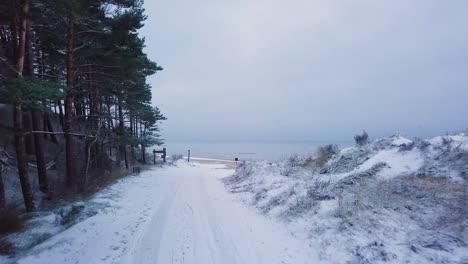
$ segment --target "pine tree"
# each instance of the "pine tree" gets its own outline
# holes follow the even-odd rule
[[[150,60],[143,51],[144,41],[137,33],[146,18],[143,14],[142,2],[137,0],[68,0],[64,1],[42,0],[25,0],[19,5],[17,0],[5,0],[0,5],[0,102],[14,106],[14,124],[17,164],[26,207],[33,211],[33,191],[28,181],[25,156],[25,136],[35,140],[31,152],[35,154],[40,191],[49,192],[43,143],[49,141],[58,144],[65,142],[66,167],[64,177],[69,190],[85,191],[92,170],[103,167],[103,155],[114,155],[119,150],[127,168],[137,159],[136,154],[140,149],[143,154],[147,145],[161,143],[158,133],[158,121],[166,119],[151,104],[151,88],[146,82],[147,77],[163,69]],[[63,131],[54,131],[50,116],[51,110],[59,115]],[[23,127],[23,116],[32,118],[32,128]],[[132,155],[127,155],[128,147]],[[58,140],[61,135],[64,140]]]

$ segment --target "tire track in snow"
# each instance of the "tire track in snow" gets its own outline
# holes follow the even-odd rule
[[[144,229],[142,229],[142,233],[139,237],[137,242],[131,253],[133,260],[129,263],[154,263],[154,260],[158,258],[161,242],[162,237],[163,239],[163,233],[165,229],[169,215],[172,206],[179,190],[179,186],[176,184],[173,185],[177,188],[174,191],[165,193],[164,197],[159,204],[159,206],[155,213],[152,215],[150,220]]]
[[[220,165],[187,165],[182,163],[177,167],[169,167],[143,173],[139,176],[123,180],[110,189],[118,191],[119,197],[113,196],[107,197],[110,192],[104,193],[110,202],[112,210],[106,210],[76,225],[45,242],[17,261],[22,264],[62,263],[87,264],[93,263],[114,264],[178,263],[203,264],[218,263],[235,264],[239,263],[246,264],[253,263],[264,264],[287,263],[294,264],[317,263],[317,256],[311,249],[306,241],[291,236],[284,227],[254,212],[241,203],[236,195],[228,193],[219,179],[228,176],[233,170],[219,169]]]

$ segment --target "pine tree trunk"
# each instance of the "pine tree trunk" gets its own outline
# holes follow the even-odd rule
[[[142,160],[143,164],[146,164],[146,149],[144,145],[143,144],[141,145],[142,151]]]
[[[17,164],[20,181],[25,207],[27,212],[31,212],[35,210],[33,201],[34,199],[30,184],[28,175],[27,170],[26,153],[25,149],[24,136],[22,130],[22,113],[21,106],[15,103],[13,113],[14,111],[14,116],[15,138],[15,143]]]
[[[42,116],[43,120],[42,121],[42,126],[43,124],[42,129],[44,131],[48,131],[47,126],[47,120],[48,116],[47,113],[44,113]],[[48,134],[44,134],[43,137],[46,141],[48,138]],[[42,103],[43,107],[46,107],[46,104],[45,99]]]
[[[46,165],[45,161],[43,143],[43,139],[40,134],[35,133],[34,136],[35,148],[35,152],[37,168],[38,178],[40,190],[44,193],[48,193],[48,185]],[[40,124],[39,120],[41,119],[42,115],[36,111],[32,111],[33,128],[35,131],[40,130]]]
[[[107,129],[108,129],[110,135],[112,133],[113,125],[112,119],[111,106],[110,97],[107,96],[106,99],[106,105],[108,117]],[[109,155],[112,156],[112,144],[111,139],[108,135],[109,145]]]
[[[130,134],[133,138],[134,134],[134,124],[133,113],[134,112],[130,111],[130,118],[129,116],[130,124]],[[135,152],[135,145],[133,144],[131,144],[131,152],[132,162],[136,159]]]
[[[25,146],[25,150],[27,155],[33,155],[34,153],[34,144],[33,137],[31,134],[27,134],[24,136]],[[23,131],[26,132],[32,132],[31,117],[29,112],[23,112]]]
[[[113,122],[111,110],[111,104],[110,97],[106,97],[106,102],[108,113],[109,118],[108,119],[108,129],[110,130],[114,127]]]
[[[38,179],[40,190],[44,193],[48,193],[48,187],[46,165],[44,156],[43,139],[40,134],[33,134],[34,142],[34,151],[36,160]],[[26,72],[29,77],[33,78],[35,77],[34,70],[34,56],[32,46],[32,42],[31,23],[28,23],[27,28],[27,40],[26,38],[27,55],[26,57],[28,66]],[[40,120],[43,119],[41,114],[36,111],[31,111],[32,127],[35,132],[41,130]]]
[[[74,83],[73,64],[74,22],[74,18],[71,10],[68,19],[67,47],[67,86],[65,102],[65,116],[64,120],[65,126],[65,137],[66,159],[66,183],[69,188],[77,187],[76,186],[74,159],[76,159],[75,153],[76,153],[75,149],[73,136],[69,133],[73,133],[73,117]]]
[[[2,176],[2,167],[0,167],[0,209],[4,208],[6,204],[5,191],[4,182]]]
[[[46,123],[46,124],[43,125],[46,125],[47,127],[46,131],[53,132],[55,132],[54,131],[51,120],[46,112],[45,114],[44,112],[44,119]],[[57,136],[53,134],[50,134],[52,142],[56,144],[58,144]]]
[[[121,139],[122,140],[125,135],[124,126],[123,107],[123,101],[122,96],[118,96],[118,105],[119,125],[119,132]],[[126,151],[126,147],[124,143],[121,143],[121,150],[124,157],[126,170],[127,169],[129,168],[128,163],[127,155]]]
[[[28,21],[29,5],[29,0],[24,0],[22,10],[20,27],[19,38],[18,46],[17,51],[17,63],[16,68],[18,77],[21,78],[23,77],[23,73],[25,60],[26,40],[27,26]]]
[[[27,170],[26,154],[23,130],[22,109],[21,105],[17,103],[13,105],[13,120],[15,131],[15,144],[17,164],[21,187],[26,210],[30,212],[35,210],[33,193],[29,181]],[[25,0],[23,3],[20,32],[19,35],[19,43],[17,53],[17,67],[16,67],[18,78],[23,78],[24,61],[25,57],[26,32],[29,9],[29,0]]]
[[[64,115],[63,111],[62,104],[61,100],[58,100],[57,103],[59,110],[59,115],[60,123],[64,131],[65,126]]]
[[[124,155],[125,167],[127,169],[129,169],[128,157],[127,156],[126,145],[123,145],[123,151]]]

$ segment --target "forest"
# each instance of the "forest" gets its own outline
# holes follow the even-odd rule
[[[2,145],[0,149],[0,209],[8,204],[8,183],[13,176],[18,180],[26,212],[36,211],[41,201],[54,199],[64,193],[77,194],[86,192],[96,179],[114,170],[128,170],[131,165],[148,163],[146,147],[162,144],[158,127],[159,122],[166,119],[157,107],[152,105],[151,87],[147,82],[147,77],[164,69],[149,59],[144,51],[145,40],[137,34],[146,19],[142,0],[1,0],[0,5],[0,110],[0,135]]]

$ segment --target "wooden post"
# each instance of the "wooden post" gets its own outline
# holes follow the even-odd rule
[[[190,150],[188,150],[188,152],[187,161],[190,162]]]
[[[163,160],[165,164],[166,161],[166,148],[163,148]]]
[[[154,164],[156,164],[156,151],[154,148],[153,153],[154,156],[153,159]]]

